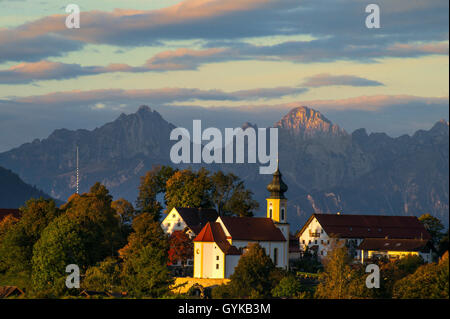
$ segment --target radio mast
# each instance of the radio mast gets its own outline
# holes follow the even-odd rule
[[[79,149],[77,145],[76,152],[76,193],[79,194]]]

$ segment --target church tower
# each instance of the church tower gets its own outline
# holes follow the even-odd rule
[[[267,218],[272,219],[276,227],[280,229],[286,239],[286,241],[284,245],[279,257],[277,255],[276,260],[281,260],[280,266],[287,269],[289,264],[289,225],[287,222],[287,200],[283,194],[288,190],[288,186],[284,183],[282,179],[282,175],[277,164],[277,169],[273,176],[272,182],[267,186],[267,189],[270,193],[270,197],[267,198]]]

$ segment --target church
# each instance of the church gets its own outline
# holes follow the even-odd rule
[[[284,195],[288,188],[282,179],[282,175],[277,167],[272,182],[266,187],[270,194],[267,200],[267,209],[266,218],[250,217],[230,217],[220,216],[213,222],[209,222],[203,227],[194,240],[194,278],[224,279],[230,277],[234,272],[240,258],[245,252],[249,244],[258,243],[272,260],[276,267],[288,269],[289,265],[289,225],[287,221],[287,200]]]

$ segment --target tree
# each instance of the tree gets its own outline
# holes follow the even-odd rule
[[[438,255],[441,256],[447,251],[448,251],[449,247],[449,231],[447,228],[447,231],[443,237],[441,239],[438,246]]]
[[[168,253],[169,262],[172,264],[176,263],[181,260],[182,266],[185,266],[188,260],[193,258],[193,242],[185,232],[177,230],[172,233],[169,238],[169,245],[170,247]]]
[[[253,216],[253,211],[259,208],[259,203],[252,198],[253,193],[250,191],[245,189],[244,182],[240,180],[237,176],[231,173],[225,175],[221,170],[212,175],[211,179],[214,186],[213,197],[213,202],[220,216],[235,215],[243,217],[246,216],[250,217]]]
[[[128,239],[128,244],[119,251],[119,255],[123,261],[122,277],[124,281],[124,285],[130,294],[137,297],[147,296],[152,297],[160,297],[169,292],[169,286],[174,282],[167,267],[168,259],[168,250],[169,246],[167,236],[163,231],[158,222],[151,213],[144,212],[137,216],[133,221],[133,230]]]
[[[123,246],[126,240],[123,235],[120,223],[120,218],[112,207],[112,197],[104,185],[97,183],[91,187],[89,193],[83,194],[72,199],[66,211],[66,213],[70,219],[78,221],[83,228],[83,232],[96,239],[96,242],[91,253],[92,254],[96,253],[96,257],[92,257],[96,262],[102,260],[107,256],[115,255],[118,248]]]
[[[2,240],[2,238],[3,236],[20,220],[12,215],[8,215],[0,221],[0,244]]]
[[[352,273],[350,265],[351,259],[345,246],[336,246],[331,249],[324,260],[324,272],[319,275],[319,284],[316,291],[316,298],[333,299],[343,299],[348,298],[348,289]]]
[[[70,264],[75,264],[82,270],[96,262],[92,258],[92,251],[91,247],[95,245],[94,239],[82,229],[84,228],[80,221],[72,219],[67,215],[62,215],[54,221],[44,230],[40,239],[35,245],[33,250],[32,267],[32,274],[33,290],[56,296],[60,295],[66,290],[65,285],[65,278],[67,275],[65,272],[66,266]]]
[[[124,245],[124,240],[121,236],[119,217],[111,206],[112,202],[112,197],[103,185],[97,183],[91,188],[89,193],[72,197],[69,203],[65,206],[66,212],[54,220],[44,229],[40,238],[33,247],[32,270],[32,280],[35,288],[50,292],[57,295],[66,291],[63,278],[66,276],[65,267],[70,264],[76,264],[84,274],[88,267],[94,265],[109,256],[115,255],[118,247]]]
[[[111,207],[113,208],[120,218],[120,220],[121,224],[131,224],[132,221],[136,213],[132,204],[123,198],[119,198],[118,200],[114,201],[111,203]]]
[[[281,279],[281,280],[277,286],[273,289],[272,288],[272,293],[273,297],[286,298],[292,298],[300,296],[302,292],[302,286],[300,282],[295,276],[291,275],[290,275]]]
[[[56,206],[53,200],[39,198],[41,199],[31,199],[26,202],[24,206],[20,208],[22,215],[19,221],[13,223],[9,223],[7,230],[3,235],[0,244],[0,270],[18,273],[23,271],[27,273],[31,271],[31,262],[33,247],[40,237],[42,232],[50,222],[60,215],[60,211]]]
[[[154,215],[155,220],[160,220],[161,215],[162,206],[157,199],[157,195],[166,191],[166,185],[167,181],[174,173],[178,171],[168,166],[154,166],[151,171],[147,172],[145,176],[141,177],[141,182],[139,188],[139,192],[138,197],[136,203],[137,208],[141,213],[144,212]]]
[[[449,262],[447,258],[438,263],[433,263],[420,266],[415,272],[397,281],[394,286],[393,291],[393,298],[412,299],[449,299]]]
[[[229,283],[230,294],[234,297],[253,298],[265,298],[270,297],[271,290],[275,286],[275,282],[272,279],[272,272],[274,272],[276,268],[271,259],[265,253],[264,249],[258,244],[249,244],[247,251],[241,256]]]
[[[86,270],[85,277],[82,283],[82,287],[89,290],[100,291],[121,292],[123,291],[122,284],[122,269],[120,261],[116,258],[112,257],[107,257],[105,260],[99,263],[95,266],[91,266]]]
[[[213,205],[212,201],[213,185],[212,181],[207,170],[202,167],[198,172],[194,172],[188,169],[176,172],[167,180],[165,197],[167,205],[166,212],[168,212],[175,207],[211,208]]]
[[[440,220],[437,218],[429,214],[424,214],[419,217],[419,221],[423,224],[425,228],[430,234],[431,235],[433,244],[436,246],[438,245],[441,239],[444,235],[445,234],[441,231],[445,228],[444,227]]]

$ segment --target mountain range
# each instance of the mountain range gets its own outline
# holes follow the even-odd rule
[[[418,131],[411,136],[407,135],[394,138],[382,133],[368,133],[363,128],[350,133],[329,121],[323,114],[305,106],[296,107],[273,125],[279,129],[279,155],[280,169],[290,190],[286,193],[289,200],[288,217],[293,231],[297,230],[311,213],[367,213],[389,215],[420,215],[427,212],[439,218],[448,226],[449,196],[449,123],[443,120],[439,121],[429,130]],[[0,165],[16,172],[28,183],[36,185],[56,199],[65,200],[75,191],[76,147],[79,146],[80,174],[80,191],[84,192],[97,181],[104,183],[115,197],[123,197],[134,203],[140,178],[154,165],[159,164],[176,166],[171,163],[169,153],[173,142],[169,140],[170,132],[176,127],[146,106],[141,106],[135,114],[122,114],[115,120],[91,131],[85,130],[70,131],[65,129],[56,130],[48,138],[34,141],[0,154]],[[214,164],[206,167],[212,170],[221,169],[232,172],[241,177],[254,193],[261,206],[259,215],[263,215],[267,193],[265,187],[271,180],[270,176],[259,174],[259,164]],[[255,125],[244,123],[243,128]]]

